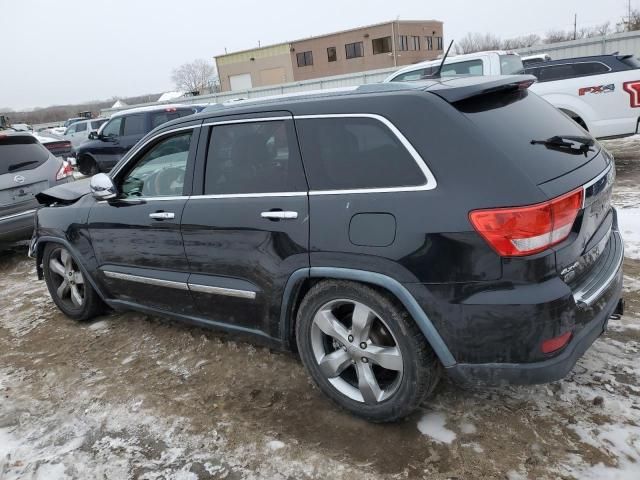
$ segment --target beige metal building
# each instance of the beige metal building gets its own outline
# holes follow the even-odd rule
[[[403,66],[425,60],[434,59],[443,52],[443,22],[434,20],[422,21],[396,21],[377,24],[301,40],[227,54],[215,57],[222,91],[237,90],[246,90],[251,88],[378,69]]]

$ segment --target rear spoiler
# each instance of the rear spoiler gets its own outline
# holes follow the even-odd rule
[[[529,75],[507,75],[503,76],[490,76],[480,77],[476,76],[464,77],[454,77],[448,80],[444,80],[428,87],[424,89],[439,96],[448,102],[453,103],[474,97],[503,91],[506,92],[527,89],[536,81],[536,77]]]

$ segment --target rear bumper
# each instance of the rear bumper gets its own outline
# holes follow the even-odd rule
[[[618,312],[618,306],[621,300],[623,271],[620,267],[606,294],[607,302],[597,315],[577,333],[561,353],[547,360],[529,363],[497,363],[475,364],[457,364],[446,369],[447,373],[458,383],[469,386],[480,385],[503,385],[507,384],[516,385],[547,383],[559,380],[565,377],[593,343],[605,331],[609,317]]]
[[[36,211],[35,209],[31,209],[21,212],[0,217],[0,244],[8,244],[19,241],[29,239],[33,232],[34,228],[34,215]]]
[[[571,287],[556,276],[539,283],[499,283],[460,285],[443,297],[431,284],[428,289],[414,285],[407,286],[435,326],[455,360],[444,367],[454,380],[467,385],[488,385],[544,383],[562,379],[603,331],[610,316],[617,312],[622,294],[622,264],[624,256],[622,239],[615,226],[606,247],[587,279]],[[567,332],[573,333],[570,342],[560,350],[549,354],[542,353],[542,341],[558,337]]]

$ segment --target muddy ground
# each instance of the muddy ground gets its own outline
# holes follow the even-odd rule
[[[36,281],[34,264],[21,247],[0,257],[0,479],[178,479],[419,478],[442,479],[640,479],[640,215],[640,137],[606,143],[616,156],[619,168],[614,202],[624,211],[621,220],[628,256],[625,260],[627,314],[599,339],[565,380],[550,385],[468,391],[444,381],[419,412],[397,425],[371,425],[335,408],[311,383],[296,357],[244,343],[215,332],[135,313],[112,314],[81,325],[63,317],[50,300],[43,282]]]

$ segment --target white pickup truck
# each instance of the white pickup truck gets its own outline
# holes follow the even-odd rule
[[[567,114],[597,138],[610,138],[628,136],[638,133],[640,114],[640,62],[631,55],[603,55],[542,62],[530,64],[523,68],[521,58],[512,52],[490,51],[451,57],[446,59],[441,76],[462,75],[504,75],[524,72],[536,76],[538,80],[530,89]],[[395,72],[383,81],[413,81],[434,74],[442,61],[436,60],[412,65]]]

